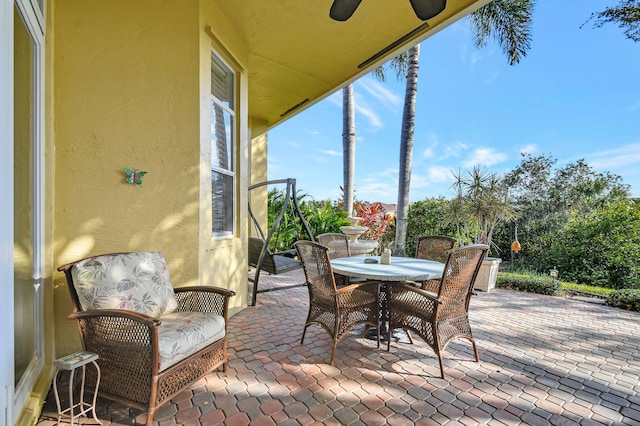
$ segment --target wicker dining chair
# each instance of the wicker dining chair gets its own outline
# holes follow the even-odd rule
[[[442,353],[450,342],[457,338],[464,338],[472,343],[476,361],[480,361],[475,341],[473,337],[468,317],[469,304],[475,280],[482,262],[490,248],[486,245],[476,244],[456,248],[449,250],[441,283],[437,295],[406,283],[391,283],[388,294],[389,298],[389,333],[398,328],[411,330],[420,336],[434,351],[438,357],[442,379],[444,376]],[[390,339],[387,344],[387,350],[390,350]]]
[[[351,256],[350,245],[348,236],[346,234],[338,233],[323,233],[316,236],[317,242],[327,248],[330,259],[342,258]],[[334,274],[337,287],[347,286],[350,282],[349,277],[339,274]]]
[[[446,251],[455,247],[457,240],[451,237],[442,235],[427,235],[425,236],[418,237],[416,249],[415,258],[438,261],[438,262],[445,263],[447,259]],[[433,280],[425,280],[421,282],[421,289],[434,293],[437,293],[441,280],[437,279]]]
[[[305,323],[300,344],[304,343],[305,335],[308,327],[313,324],[319,325],[329,334],[332,340],[332,349],[329,364],[333,364],[336,347],[340,340],[346,336],[349,331],[358,325],[365,324],[377,328],[377,346],[380,347],[379,323],[379,282],[367,282],[349,285],[338,290],[331,266],[327,248],[320,244],[308,241],[299,241],[293,244],[298,252],[306,278],[310,304],[308,316]]]

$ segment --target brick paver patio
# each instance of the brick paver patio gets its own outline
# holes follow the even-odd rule
[[[177,396],[157,412],[154,419],[157,425],[248,425],[306,425],[315,424],[338,425],[433,425],[438,424],[461,425],[488,424],[497,425],[640,424],[640,314],[576,300],[503,290],[481,293],[471,299],[470,317],[481,360],[474,363],[470,344],[465,341],[453,342],[445,353],[446,380],[440,379],[437,357],[418,337],[413,346],[403,340],[392,344],[390,353],[354,333],[338,345],[334,367],[326,364],[330,353],[330,340],[318,327],[310,327],[304,346],[299,343],[308,305],[306,287],[258,294],[258,306],[248,308],[233,317],[229,325],[229,368],[226,373],[214,372]],[[98,418],[106,425],[144,424],[146,414],[99,398]],[[301,270],[285,276],[261,276],[264,286],[286,285],[303,280]],[[38,425],[55,425],[55,404],[50,394]]]

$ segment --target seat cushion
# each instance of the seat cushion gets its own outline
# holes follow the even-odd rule
[[[83,310],[114,309],[130,310],[156,317],[173,312],[177,307],[177,301],[174,294],[173,287],[169,280],[169,271],[162,253],[156,252],[138,252],[125,254],[99,256],[78,262],[72,269],[73,282]]]
[[[223,317],[215,314],[198,312],[174,312],[160,317],[161,324],[158,330],[159,342],[159,370],[162,371],[182,360],[194,353],[225,336],[225,323]]]

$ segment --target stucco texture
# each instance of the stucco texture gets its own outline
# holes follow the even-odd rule
[[[201,260],[202,249],[199,245],[202,205],[201,116],[208,99],[201,96],[201,34],[199,2],[193,1],[106,1],[65,0],[55,3],[54,80],[54,126],[56,150],[55,215],[55,260],[58,265],[92,255],[121,251],[161,251],[168,262],[173,286],[197,285],[204,274],[211,277],[206,283],[228,288],[240,285],[229,281],[231,274],[222,263],[219,272],[203,274],[202,265],[216,266],[213,258]],[[63,276],[59,275],[55,282],[56,354],[65,354],[79,347],[75,324],[65,319],[72,309]],[[124,167],[146,171],[142,185],[127,184]],[[226,243],[220,249],[237,250],[239,243]]]

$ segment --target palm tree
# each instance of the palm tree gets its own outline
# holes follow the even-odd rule
[[[355,127],[355,108],[353,86],[353,82],[343,88],[343,131],[342,135],[343,145],[343,208],[348,215],[352,215],[354,204],[354,189],[356,132]],[[384,81],[385,77],[384,65],[372,70],[372,74],[379,80]],[[403,54],[393,61],[401,64],[400,58],[407,55]]]
[[[351,83],[343,88],[343,131],[342,135],[343,141],[343,195],[344,209],[350,217],[353,211],[354,195],[355,156],[355,144],[356,140],[355,125],[354,100],[353,91],[353,84]]]
[[[494,0],[470,15],[470,20],[474,34],[475,43],[478,48],[484,47],[487,43],[489,38],[496,40],[503,50],[510,65],[518,63],[526,54],[530,47],[531,33],[531,19],[535,0]],[[419,47],[417,46],[409,50],[407,68],[401,142],[397,210],[396,215],[396,239],[394,251],[395,256],[404,256],[406,239],[413,142],[413,135],[415,119],[415,107],[417,90]]]
[[[493,231],[501,223],[513,220],[517,215],[515,207],[508,199],[508,188],[504,185],[500,176],[476,165],[471,169],[454,175],[455,180],[452,187],[456,189],[456,198],[451,201],[452,205],[449,221],[457,226],[459,241],[466,241],[472,237],[474,243],[480,243],[489,245],[490,249],[496,248],[492,243]]]
[[[407,223],[408,215],[412,157],[414,137],[415,117],[415,109],[417,93],[420,45],[416,45],[408,51],[406,67],[405,101],[403,111],[401,137],[399,170],[398,185],[398,198],[396,212],[396,237],[394,251],[394,255],[399,256],[405,256],[405,249],[407,230]]]

